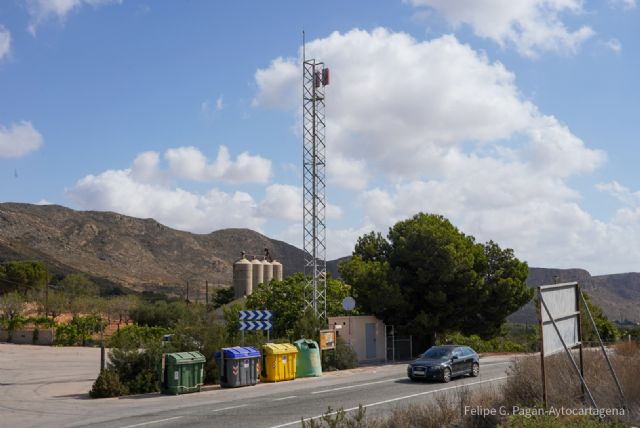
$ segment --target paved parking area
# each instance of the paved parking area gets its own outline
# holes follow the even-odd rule
[[[100,348],[32,346],[0,343],[0,426],[35,426],[50,418],[53,422],[58,417],[77,414],[79,407],[84,407],[82,401],[89,401],[88,392],[99,373],[100,355]]]

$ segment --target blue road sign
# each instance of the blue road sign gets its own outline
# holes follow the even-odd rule
[[[266,321],[271,320],[272,314],[270,310],[241,310],[239,313],[239,321]]]
[[[248,331],[263,330],[272,330],[272,323],[269,321],[240,321],[240,330]]]

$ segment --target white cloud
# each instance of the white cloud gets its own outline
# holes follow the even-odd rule
[[[637,271],[637,261],[640,249],[640,195],[616,186],[603,185],[603,191],[611,187],[620,199],[628,202],[633,207],[619,209],[610,221],[597,220],[577,204],[578,194],[560,183],[555,183],[543,174],[527,169],[527,173],[532,173],[531,181],[514,174],[512,167],[506,164],[494,164],[492,171],[475,164],[478,169],[471,169],[478,160],[468,159],[464,167],[474,171],[467,179],[449,179],[441,181],[419,181],[398,185],[389,190],[376,189],[363,193],[361,201],[376,230],[384,231],[396,221],[405,219],[420,211],[443,214],[464,232],[473,235],[480,241],[494,240],[504,247],[515,248],[517,257],[529,262],[530,266],[569,268],[585,268],[596,274]],[[536,188],[531,185],[534,180],[547,180]]]
[[[167,150],[164,156],[169,164],[169,169],[172,176],[199,181],[206,181],[214,179],[218,179],[234,183],[264,183],[268,181],[272,172],[271,161],[260,156],[255,156],[245,152],[241,153],[235,160],[231,159],[228,149],[224,146],[220,146],[217,157],[213,162],[209,163],[204,154],[198,148],[191,147],[181,147]]]
[[[616,181],[613,181],[609,183],[603,183],[596,185],[597,189],[605,192],[609,194],[623,203],[632,207],[640,208],[640,191],[633,192],[628,188],[620,184]]]
[[[27,10],[31,19],[28,29],[35,37],[37,27],[49,19],[56,18],[60,21],[63,22],[69,13],[80,8],[84,5],[89,5],[95,7],[114,3],[121,4],[123,0],[26,0]]]
[[[200,110],[202,114],[205,118],[211,119],[215,117],[216,113],[222,111],[225,106],[222,94],[215,100],[213,107],[208,99],[202,102],[201,105]]]
[[[637,4],[636,0],[609,0],[609,4],[613,7],[618,7],[623,9],[624,10],[631,10],[636,8]]]
[[[355,160],[345,158],[340,152],[334,153],[330,147],[327,151],[327,171],[329,179],[329,184],[334,184],[345,189],[358,190],[365,189],[371,177],[364,159]]]
[[[600,44],[605,47],[609,49],[615,53],[620,53],[622,50],[622,46],[619,40],[615,38],[610,38],[609,40],[605,41],[600,41]]]
[[[296,221],[302,220],[302,191],[300,187],[296,186],[278,184],[274,184],[267,187],[265,191],[265,197],[258,207],[258,213],[264,217]]]
[[[257,70],[254,77],[258,88],[258,93],[251,103],[255,106],[287,108],[294,106],[301,102],[298,83],[301,79],[301,72],[295,59],[290,58],[284,59],[280,57],[271,62],[269,68]]]
[[[73,188],[65,190],[68,196],[84,209],[111,211],[142,218],[153,218],[161,223],[174,228],[199,233],[207,233],[221,228],[234,227],[246,227],[259,230],[264,221],[255,216],[256,203],[250,195],[244,192],[227,193],[214,188],[203,194],[198,194],[182,189],[140,182],[135,179],[130,168],[126,170],[109,170],[97,175],[89,175],[79,180]]]
[[[486,56],[461,43],[454,36],[445,36],[420,43],[405,33],[394,33],[380,28],[371,32],[356,30],[343,34],[335,32],[326,38],[315,40],[307,44],[308,55],[320,58],[332,68],[332,82],[327,91],[327,166],[329,182],[351,189],[364,188],[370,175],[383,174],[402,179],[439,175],[442,171],[442,160],[451,155],[451,148],[471,145],[481,152],[493,147],[503,156],[534,156],[539,167],[550,169],[562,161],[562,174],[567,175],[578,172],[588,172],[603,162],[604,153],[589,149],[553,116],[541,114],[536,106],[522,96],[515,83],[515,75],[498,62],[491,63]],[[256,72],[259,93],[255,97],[259,105],[271,106],[289,99],[299,88],[300,76],[283,79],[281,70],[298,68],[299,60],[277,58],[267,69]],[[299,100],[291,99],[288,103],[279,106],[292,109],[299,105]]]
[[[326,238],[327,246],[327,252],[326,256],[327,260],[332,260],[346,256],[351,255],[354,248],[354,244],[358,237],[370,232],[373,228],[372,224],[366,223],[363,226],[351,228],[337,228],[331,227],[327,228],[327,234]],[[281,240],[292,244],[299,248],[303,247],[302,239],[303,231],[302,223],[292,223],[285,229],[273,235],[273,238]]]
[[[160,153],[153,151],[147,151],[149,152],[144,152],[138,155],[134,160],[131,167],[131,177],[135,180],[141,183],[158,184],[166,184],[170,178],[169,174],[160,169]]]
[[[11,35],[9,31],[4,26],[0,25],[0,60],[1,60],[9,55],[11,48]]]
[[[265,189],[265,197],[258,207],[258,214],[263,217],[295,221],[300,221],[303,216],[303,209],[302,188],[297,186],[278,184],[272,184]],[[329,219],[338,219],[342,217],[343,211],[339,206],[328,203],[326,209],[326,217]]]
[[[322,60],[332,68],[332,82],[327,91],[327,168],[333,163],[338,171],[328,170],[330,179],[352,189],[362,189],[369,175],[376,178],[376,187],[361,192],[359,199],[367,229],[384,232],[395,222],[421,211],[444,214],[463,230],[482,241],[493,239],[503,246],[514,248],[517,255],[534,266],[584,267],[597,274],[635,270],[640,253],[640,209],[636,204],[617,211],[614,217],[606,221],[596,218],[580,206],[581,195],[568,184],[575,175],[591,173],[606,162],[606,153],[590,148],[564,124],[552,115],[544,114],[518,91],[515,75],[498,62],[490,62],[487,57],[449,35],[421,43],[405,34],[377,29],[371,32],[354,30],[344,34],[336,33],[307,44],[308,55]],[[288,88],[276,72],[284,67],[282,59],[263,71],[255,100],[285,100],[300,82],[291,77]],[[334,244],[344,246],[350,253],[358,233],[351,236],[345,232]],[[294,111],[300,104],[294,99],[280,106]],[[617,189],[627,200],[634,193]],[[289,59],[289,67],[299,66],[299,60]],[[356,159],[359,163],[357,173],[350,161]],[[354,186],[354,173],[360,184]]]
[[[534,57],[542,52],[575,53],[583,42],[593,36],[594,32],[589,26],[582,26],[575,30],[569,30],[563,21],[561,15],[567,13],[578,15],[583,13],[583,0],[520,0],[516,1],[506,0],[404,0],[415,7],[429,7],[441,13],[449,23],[455,27],[465,24],[469,25],[477,36],[494,40],[501,46],[513,45],[523,56]],[[624,0],[626,4],[634,0]]]
[[[43,142],[43,137],[33,126],[29,121],[21,121],[20,123],[11,125],[9,129],[0,124],[0,158],[17,158],[28,154],[39,149]]]

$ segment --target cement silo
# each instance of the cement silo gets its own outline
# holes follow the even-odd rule
[[[252,267],[252,287],[256,287],[263,282],[263,278],[264,266],[262,262],[255,258],[251,261]]]
[[[273,279],[277,281],[282,281],[283,279],[283,265],[274,259],[272,263],[273,271]]]
[[[273,278],[273,265],[266,259],[262,261],[263,265],[263,277],[264,283],[269,283]]]
[[[233,266],[233,281],[235,298],[239,298],[251,294],[252,290],[252,263],[245,258],[243,253],[242,258],[235,262]]]

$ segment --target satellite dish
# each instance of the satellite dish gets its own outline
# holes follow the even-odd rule
[[[345,310],[350,312],[351,311],[354,309],[356,303],[354,298],[350,296],[348,296],[344,298],[342,302],[342,305]]]

